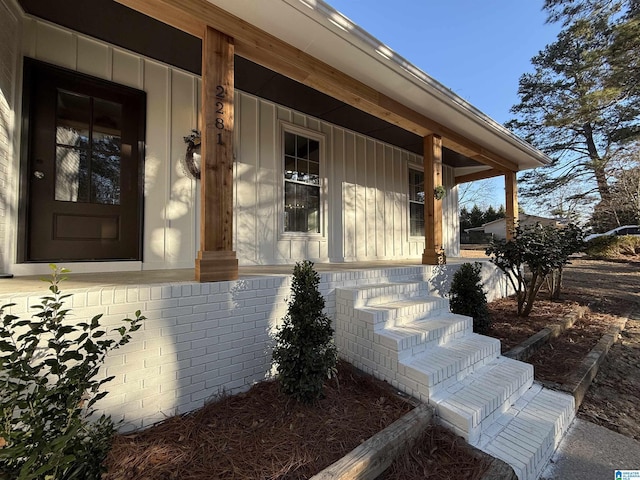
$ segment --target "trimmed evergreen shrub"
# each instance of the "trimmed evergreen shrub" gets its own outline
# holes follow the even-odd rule
[[[464,263],[455,273],[453,277],[449,293],[450,308],[453,313],[464,315],[473,318],[473,331],[477,333],[486,333],[490,329],[491,321],[488,310],[486,297],[481,279],[480,273],[482,265],[476,261],[474,264],[468,263]]]
[[[320,277],[313,268],[313,264],[310,260],[296,263],[293,271],[292,290],[287,314],[281,327],[276,334],[276,345],[273,351],[273,359],[278,367],[278,378],[283,392],[304,403],[312,402],[320,397],[325,379],[329,378],[336,372],[337,352],[333,339],[334,332],[329,317],[323,313],[325,301],[318,289]]]

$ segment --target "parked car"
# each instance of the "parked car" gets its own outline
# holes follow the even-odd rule
[[[614,235],[618,236],[631,235],[640,236],[640,226],[636,225],[625,225],[613,229],[604,233],[596,234],[591,234],[585,237],[585,242],[595,238],[603,236],[610,236]]]

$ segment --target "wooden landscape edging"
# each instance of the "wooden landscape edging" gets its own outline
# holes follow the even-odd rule
[[[573,372],[565,383],[560,385],[560,389],[568,393],[572,394],[575,400],[575,410],[577,412],[581,404],[588,389],[596,375],[610,348],[617,340],[620,333],[625,328],[629,314],[627,316],[619,320],[617,324],[610,326],[608,330],[582,361],[577,370]]]
[[[374,480],[383,473],[402,452],[416,441],[433,420],[433,409],[426,404],[418,404],[413,410],[364,442],[339,460],[312,477],[310,480]],[[474,447],[469,445],[472,455],[479,459],[489,460],[489,466],[481,480],[518,480],[514,470],[505,462],[489,455]]]
[[[310,480],[374,480],[387,469],[398,454],[410,444],[416,440],[430,423],[433,416],[433,410],[426,404],[420,404],[408,413],[364,442],[339,460],[312,477]]]
[[[559,324],[550,326],[543,329],[533,335],[517,346],[506,352],[503,356],[517,360],[524,361],[530,357],[543,346],[551,340],[561,335],[567,329],[572,327],[577,320],[583,318],[586,311],[586,307],[580,305],[575,311],[568,314],[563,317]]]

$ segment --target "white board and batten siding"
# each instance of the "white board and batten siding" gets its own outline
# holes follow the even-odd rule
[[[17,138],[14,134],[17,107],[15,85],[17,76],[19,52],[19,45],[15,40],[20,35],[20,15],[13,1],[2,0],[0,4],[0,273],[5,272],[12,250],[13,239],[10,235],[11,230],[10,225],[15,211],[9,206],[17,185],[12,179],[17,178],[11,159],[14,151],[14,143]]]
[[[357,261],[420,257],[424,248],[424,238],[409,236],[408,199],[408,168],[422,168],[422,157],[242,92],[237,92],[235,121],[234,247],[241,265],[256,264],[287,264],[306,258],[318,261]],[[199,183],[186,174],[183,161],[185,152],[184,136],[197,127],[200,101],[200,78],[194,75],[103,42],[33,18],[24,20],[23,55],[145,91],[147,95],[144,228],[143,269],[193,268],[199,240]],[[321,233],[312,235],[290,234],[283,231],[284,218],[282,137],[284,128],[293,130],[321,139]],[[444,245],[448,255],[457,255],[457,196],[452,169],[444,167],[444,186],[452,188],[443,203]]]
[[[304,257],[318,261],[358,261],[421,257],[424,249],[424,238],[409,236],[408,168],[422,170],[422,157],[406,151],[239,91],[236,97],[235,200],[235,216],[234,235],[238,257],[243,264],[286,264]],[[282,137],[284,129],[322,138],[320,175],[323,179],[321,188],[322,230],[320,234],[306,235],[283,233],[284,202],[282,197],[283,183]],[[454,171],[444,166],[444,183],[450,190],[443,203],[443,219],[445,227],[444,246],[449,255],[457,255],[457,190],[454,186]]]

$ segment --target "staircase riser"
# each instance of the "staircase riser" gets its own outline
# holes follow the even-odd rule
[[[502,414],[507,411],[518,398],[532,386],[534,378],[530,377],[526,379],[521,378],[515,379],[511,391],[502,398],[493,401],[489,405],[485,405],[482,411],[474,413],[473,416],[469,416],[468,412],[455,411],[455,407],[443,403],[437,404],[436,409],[437,414],[451,425],[455,426],[457,431],[471,444],[478,444],[482,430],[489,426]]]
[[[422,332],[400,339],[385,335],[384,332],[376,333],[374,336],[376,342],[394,352],[401,359],[406,359],[410,356],[416,355],[425,351],[434,346],[443,345],[457,339],[463,338],[468,332],[455,325],[450,327],[444,327],[427,332]]]
[[[357,313],[358,317],[377,330],[405,325],[413,322],[441,316],[449,313],[448,305],[436,304],[434,301],[417,306],[409,307],[402,307],[395,310],[382,310],[374,311],[354,308],[354,313]]]
[[[560,399],[548,397],[548,391],[542,391],[542,394],[537,396],[527,404],[516,407],[523,402],[519,401],[505,414],[496,421],[505,425],[503,430],[483,441],[480,446],[482,450],[499,458],[512,465],[520,480],[533,480],[537,479],[575,416],[573,398],[566,396]],[[546,392],[547,398],[541,398]]]
[[[476,370],[496,359],[499,354],[495,350],[487,353],[476,352],[475,356],[457,360],[448,365],[444,368],[438,368],[437,370],[428,372],[411,367],[404,361],[399,362],[405,366],[406,376],[428,387],[432,396],[441,390],[448,388]]]
[[[341,290],[340,296],[356,308],[360,307],[371,306],[414,298],[418,296],[424,296],[428,295],[428,290],[425,285],[408,283],[410,284],[405,284],[391,285],[382,287],[374,285],[368,286],[363,286],[357,289],[345,289]]]

